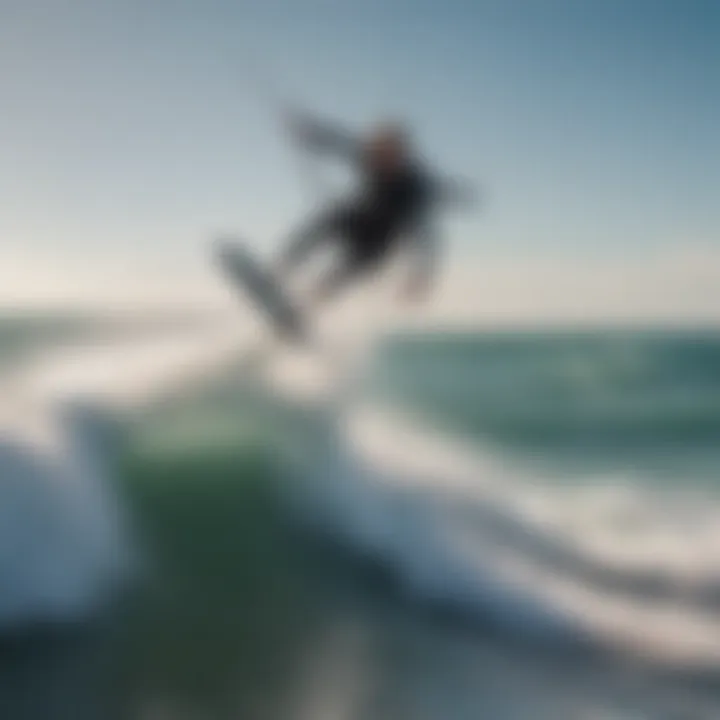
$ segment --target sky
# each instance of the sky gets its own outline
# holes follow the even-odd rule
[[[449,265],[491,272],[501,295],[503,272],[522,279],[528,265],[555,268],[561,273],[596,267],[649,266],[689,253],[689,261],[659,263],[669,272],[704,266],[695,258],[720,259],[720,5],[712,0],[343,0],[0,0],[0,298],[47,298],[106,288],[187,286],[190,276],[208,280],[207,242],[217,232],[235,232],[270,253],[325,191],[318,188],[279,129],[267,90],[273,88],[308,109],[357,130],[388,114],[410,120],[426,156],[444,175],[466,177],[482,189],[484,202],[480,210],[443,219]],[[692,275],[667,282],[692,284]]]

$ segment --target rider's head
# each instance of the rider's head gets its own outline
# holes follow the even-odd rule
[[[384,122],[376,125],[369,134],[366,141],[366,147],[369,160],[372,166],[383,171],[392,171],[402,166],[408,159],[410,152],[410,142],[407,131],[401,124],[394,122]]]

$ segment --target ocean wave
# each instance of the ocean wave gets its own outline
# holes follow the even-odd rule
[[[160,397],[186,389],[227,356],[234,343],[228,336],[184,331],[138,343],[136,336],[116,338],[111,344],[106,338],[45,354],[3,376],[3,403],[0,409],[0,628],[9,629],[27,625],[85,620],[103,609],[130,580],[140,563],[121,489],[119,455],[127,423]]]
[[[283,460],[283,494],[294,516],[333,544],[386,570],[404,595],[422,604],[445,608],[515,636],[544,643],[588,647],[588,643],[616,647],[679,662],[711,665],[720,659],[720,577],[717,572],[720,559],[720,511],[712,491],[657,483],[626,471],[558,483],[555,478],[515,464],[500,451],[423,428],[407,411],[381,409],[370,400],[361,404],[347,391],[333,403],[331,394],[323,393],[313,401],[304,393],[289,393],[290,379],[271,378],[265,383],[223,384],[199,403],[195,421],[175,415],[175,421],[190,428],[178,442],[177,453],[185,450],[190,437],[222,408],[222,421],[237,426],[250,419]],[[296,373],[293,382],[307,374]]]
[[[720,578],[717,573],[720,539],[717,506],[705,497],[656,493],[625,478],[596,478],[596,482],[569,489],[516,469],[500,458],[421,431],[399,418],[370,411],[360,413],[324,438],[324,452],[308,452],[307,422],[303,426],[306,465],[300,473],[298,454],[289,455],[287,491],[303,514],[330,539],[390,569],[405,593],[419,601],[444,605],[516,636],[545,643],[587,647],[589,642],[651,654],[659,660],[713,665],[718,659],[720,643]]]
[[[218,443],[223,422],[235,426],[244,417],[276,447],[285,465],[283,496],[296,517],[323,531],[323,537],[388,568],[404,594],[418,602],[450,608],[516,636],[546,643],[585,647],[588,642],[621,647],[663,659],[693,663],[717,663],[720,640],[717,599],[720,534],[716,502],[697,493],[656,491],[625,476],[601,477],[569,487],[513,466],[505,457],[421,430],[405,416],[378,411],[372,404],[358,405],[350,392],[335,404],[331,392],[312,403],[307,396],[289,394],[287,386],[235,383],[236,378],[199,397],[189,420],[172,411],[174,422],[185,422],[185,432],[173,450],[168,426],[161,420],[165,451],[182,453],[201,428]],[[39,603],[80,612],[79,600],[95,594],[84,590],[73,597],[66,589],[88,587],[105,574],[97,568],[115,554],[113,540],[102,541],[102,531],[114,536],[102,483],[85,482],[100,475],[98,425],[75,420],[65,426],[83,428],[71,454],[45,454],[14,441],[5,444],[3,461],[12,478],[38,478],[3,484],[4,496],[0,572],[14,592],[2,596],[4,618],[43,611]],[[62,504],[80,514],[67,513],[53,540],[43,521]],[[154,374],[166,381],[166,365],[152,352]],[[33,578],[60,577],[60,581],[38,586]],[[33,556],[39,561],[18,564],[18,558]],[[33,513],[10,511],[20,503]],[[96,533],[97,544],[82,540]],[[14,551],[24,542],[24,554]]]
[[[45,407],[34,417],[22,420],[15,413],[12,427],[3,426],[0,438],[0,574],[3,589],[0,595],[0,628],[13,628],[40,623],[77,622],[100,612],[124,585],[134,565],[126,521],[119,497],[117,473],[113,461],[117,459],[119,428],[116,415],[102,407],[68,400],[53,407]]]

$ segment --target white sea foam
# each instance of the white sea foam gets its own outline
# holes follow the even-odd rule
[[[584,478],[572,488],[511,464],[495,452],[471,447],[422,429],[413,420],[377,408],[352,406],[344,415],[329,415],[325,448],[306,469],[300,492],[304,509],[321,519],[336,537],[392,568],[406,592],[419,598],[447,604],[517,634],[553,642],[587,640],[652,656],[658,661],[711,665],[720,660],[720,575],[720,507],[713,495],[681,490],[670,492],[631,476]]]
[[[232,351],[232,334],[209,337],[193,335],[157,339],[152,342],[123,341],[67,350],[60,354],[42,355],[4,378],[3,401],[0,412],[0,627],[46,622],[80,620],[101,609],[132,574],[138,560],[125,511],[118,490],[115,464],[122,434],[123,414],[211,369]]]

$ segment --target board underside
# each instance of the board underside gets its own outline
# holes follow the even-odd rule
[[[277,282],[254,258],[250,252],[240,244],[233,243],[232,245],[224,244],[220,249],[219,255],[222,268],[235,286],[239,286],[250,300],[271,323],[276,332],[286,339],[299,340],[303,337],[303,325],[300,314],[283,292]]]

